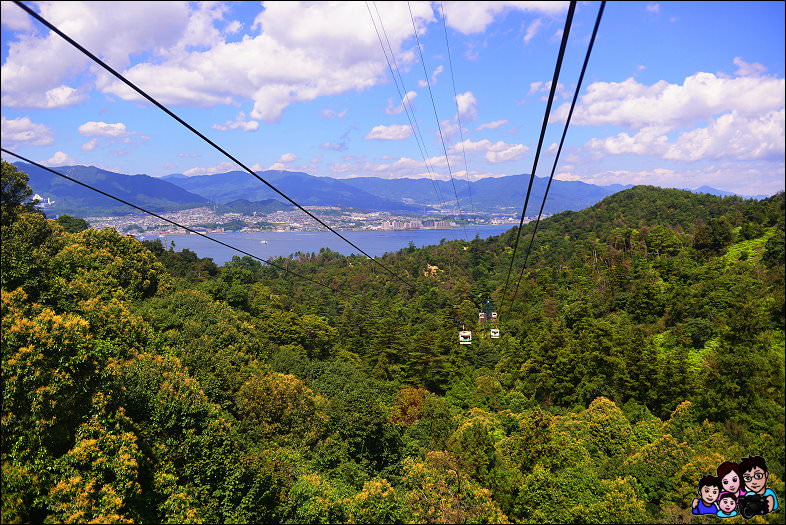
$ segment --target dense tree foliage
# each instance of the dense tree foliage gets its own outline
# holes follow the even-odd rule
[[[12,205],[2,224],[2,522],[227,522],[324,523],[687,522],[699,479],[723,462],[754,454],[766,457],[771,475],[768,484],[784,502],[784,195],[758,201],[636,186],[584,211],[558,214],[542,223],[526,269],[518,256],[512,270],[523,275],[515,303],[501,297],[516,230],[488,240],[457,241],[385,255],[381,261],[413,284],[409,288],[365,260],[324,250],[277,261],[331,287],[321,288],[248,258],[235,258],[221,268],[189,251],[136,240],[112,230],[83,229]],[[476,314],[488,298],[499,310],[501,338],[491,338]],[[457,331],[463,326],[474,331],[472,345],[458,345]],[[771,514],[755,522],[782,522],[783,514]],[[526,247],[533,228],[526,225],[520,242]]]

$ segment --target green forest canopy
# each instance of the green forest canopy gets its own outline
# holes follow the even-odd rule
[[[640,186],[611,196],[584,211],[562,213],[542,222],[514,306],[504,312],[501,297],[516,229],[488,240],[456,241],[384,255],[382,262],[413,283],[411,290],[360,257],[347,257],[327,250],[276,261],[350,296],[351,300],[246,257],[219,266],[190,252],[104,230],[70,228],[19,207],[4,215],[2,230],[2,522],[257,522],[294,523],[687,522],[699,479],[723,462],[754,454],[765,456],[771,475],[769,485],[784,502],[784,194],[759,201]],[[501,338],[492,340],[476,314],[488,297],[500,308]],[[473,345],[458,345],[460,326],[473,329]],[[753,521],[783,522],[780,512]],[[526,247],[533,226],[526,225],[520,242]]]

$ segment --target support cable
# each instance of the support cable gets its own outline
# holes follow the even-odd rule
[[[417,144],[436,194],[438,201],[441,203],[445,202],[438,185],[433,174],[436,173],[433,169],[427,157],[427,151],[414,110],[405,98],[407,91],[400,73],[395,55],[391,46],[380,14],[375,1],[374,5],[388,49],[386,49],[368,2],[366,4],[373,25],[395,84],[414,135]],[[388,55],[389,48],[391,59]]]
[[[544,116],[542,126],[531,173],[531,175],[518,228],[512,256],[510,262],[502,295],[502,302],[504,302],[521,234],[523,223],[535,176],[537,166],[547,125],[557,86],[560,71],[565,52],[576,4],[576,0],[572,0],[567,15],[564,28],[559,52],[551,85],[550,92]]]
[[[295,206],[328,230],[340,238],[381,267],[388,273],[410,288],[414,288],[412,285],[375,258],[370,255],[344,236],[264,179],[232,155],[145,92],[112,68],[100,59],[49,22],[39,14],[18,0],[14,0],[14,3],[45,26],[58,35],[135,91],[153,104],[235,163],[279,195]]]
[[[460,219],[464,222],[463,216],[451,168],[447,150],[439,119],[427,69],[425,63],[414,19],[409,1],[407,2],[414,34],[422,65],[435,117],[437,123],[440,140],[442,144],[448,171],[456,199],[456,204],[459,214]],[[465,233],[465,239],[468,243],[466,225],[462,225]]]
[[[511,301],[511,310],[515,300],[526,266],[543,211],[548,194],[563,146],[581,87],[600,23],[605,6],[607,0],[602,0],[591,37],[578,82],[571,104],[557,152],[554,161],[546,189],[535,225],[525,256],[524,261]]]
[[[465,169],[465,176],[470,204],[473,214],[476,214],[470,181],[469,180],[469,171],[463,134],[463,130],[461,121],[455,80],[447,28],[447,17],[444,2],[440,1],[440,5],[442,13],[444,31],[452,86],[457,112],[457,122],[459,130],[463,158]]]

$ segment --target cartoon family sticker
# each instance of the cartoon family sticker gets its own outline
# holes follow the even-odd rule
[[[692,508],[692,514],[713,514],[722,518],[727,518],[742,515],[746,520],[758,515],[763,515],[779,510],[777,498],[773,490],[766,487],[769,474],[764,458],[760,456],[750,456],[742,459],[739,464],[727,461],[718,466],[716,476],[706,475],[701,478],[698,485],[698,498],[693,499]]]

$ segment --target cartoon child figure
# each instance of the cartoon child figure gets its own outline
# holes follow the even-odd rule
[[[717,502],[718,509],[716,515],[721,518],[728,518],[736,516],[738,514],[736,509],[737,505],[737,495],[729,492],[724,492],[719,495]]]
[[[739,466],[746,489],[746,496],[757,494],[763,497],[768,502],[767,512],[773,512],[778,510],[778,502],[774,491],[766,487],[767,482],[769,475],[765,460],[760,456],[752,456],[742,459]]]
[[[699,497],[694,499],[692,505],[692,514],[717,514],[718,509],[716,503],[721,491],[721,482],[716,476],[706,475],[701,478],[698,485],[699,489],[698,491]]]

